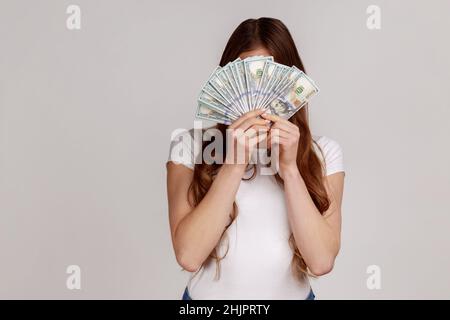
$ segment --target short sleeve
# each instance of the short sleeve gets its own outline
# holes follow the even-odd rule
[[[326,176],[339,172],[345,172],[344,166],[343,153],[341,146],[335,141],[325,136],[320,136],[318,137],[314,137],[314,139],[319,146],[322,151],[323,155],[318,150],[319,157],[325,162]]]
[[[181,164],[193,170],[195,163],[195,152],[199,149],[195,147],[194,143],[193,130],[183,130],[172,134],[169,151],[169,155],[167,161],[173,162],[177,164]]]

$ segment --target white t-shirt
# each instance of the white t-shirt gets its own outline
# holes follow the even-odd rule
[[[225,258],[220,261],[220,278],[215,280],[216,268],[216,263],[214,259],[210,259],[208,263],[204,265],[196,275],[192,272],[188,285],[189,294],[193,300],[214,299],[272,299],[301,300],[306,299],[310,291],[310,285],[308,279],[301,282],[294,277],[290,266],[293,254],[288,242],[291,231],[288,221],[283,189],[276,181],[274,175],[261,175],[257,166],[258,174],[252,179],[247,181],[242,180],[236,195],[236,203],[238,207],[238,214],[236,218],[226,231],[227,235],[219,246],[219,253],[221,257],[229,245],[228,253]],[[194,149],[193,130],[179,134],[172,142],[170,149],[169,161],[184,165],[190,169],[194,169],[194,160],[198,155],[193,153],[201,148]],[[323,151],[324,156],[316,149],[320,158],[325,161],[326,175],[330,175],[337,172],[344,171],[342,150],[337,142],[324,136],[312,136]],[[246,174],[251,176],[251,171]]]

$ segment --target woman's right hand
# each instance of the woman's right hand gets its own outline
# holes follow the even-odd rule
[[[228,127],[226,136],[227,142],[227,153],[225,161],[226,164],[245,166],[249,163],[251,156],[258,144],[267,138],[267,134],[270,128],[270,121],[258,117],[266,111],[262,109],[257,109],[246,113],[239,118]]]

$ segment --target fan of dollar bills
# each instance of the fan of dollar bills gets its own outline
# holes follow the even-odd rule
[[[255,109],[265,109],[267,113],[275,114],[285,119],[289,118],[304,106],[312,96],[319,92],[318,86],[303,72],[294,66],[290,67],[275,62],[271,56],[253,56],[243,60],[239,58],[223,67],[217,67],[203,87],[198,98],[197,118],[203,119],[225,124],[230,124],[245,113]]]

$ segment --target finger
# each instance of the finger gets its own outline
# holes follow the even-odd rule
[[[277,128],[270,130],[270,135],[286,138],[292,138],[292,134],[289,132],[282,130],[280,130]]]
[[[247,131],[251,129],[256,130],[258,132],[265,133],[269,132],[270,128],[266,125],[254,125],[250,127]]]
[[[271,146],[274,144],[285,145],[289,145],[289,139],[282,137],[270,137],[270,140],[268,141],[268,145]]]
[[[241,132],[244,133],[249,130],[252,129],[257,131],[260,130],[268,131],[270,128],[268,125],[267,120],[260,119],[256,118],[253,118],[249,119],[243,123],[238,127],[237,127],[230,131],[234,134],[237,132]]]
[[[272,146],[277,144],[280,145],[288,145],[289,140],[283,137],[274,137],[268,136],[267,144],[268,148],[272,149]]]
[[[286,121],[286,120],[274,114],[267,113],[263,113],[262,115],[261,113],[261,117],[263,117],[263,118],[274,122],[285,121]]]
[[[252,151],[257,144],[258,142],[258,137],[256,136],[253,137],[248,140],[248,147],[249,151]]]
[[[244,132],[247,137],[250,137],[262,135],[268,135],[269,131],[269,128],[263,126],[257,127],[259,126],[253,126]]]
[[[295,125],[294,124],[290,125],[280,122],[276,122],[271,128],[271,130],[276,129],[277,129],[280,131],[286,132],[293,136],[298,138],[300,136],[300,132],[298,127]]]
[[[246,144],[248,140],[249,139],[262,135],[267,135],[269,130],[266,126],[252,126],[245,131],[240,128],[236,128],[236,129],[232,131],[232,137],[235,141],[239,141],[241,143]]]
[[[231,129],[239,127],[242,123],[248,119],[257,117],[263,113],[264,113],[264,110],[260,109],[256,109],[254,110],[253,110],[244,114],[244,115],[239,118],[228,127],[231,128]]]
[[[249,139],[249,150],[253,150],[253,148],[266,139],[266,135],[259,135]]]
[[[284,124],[289,127],[294,128],[298,127],[297,126],[289,121],[278,116],[273,114],[272,114],[265,113],[260,116],[263,118],[269,120],[275,123],[274,125],[277,124]]]
[[[257,130],[252,127],[253,128],[250,128],[246,131],[245,131],[244,135],[249,138],[250,138],[263,135],[267,135],[268,134],[268,130],[262,130],[264,129]]]
[[[293,140],[293,138],[291,134],[284,131],[278,130],[272,131],[272,129],[269,135],[270,139],[270,144],[274,143],[285,144],[289,144],[287,143]]]
[[[250,118],[241,123],[236,129],[239,129],[237,128],[244,130],[244,131],[255,125],[268,127],[268,123],[266,120],[259,118],[251,117],[253,118]]]
[[[288,139],[281,137],[280,137],[278,141],[278,144],[281,145],[289,145],[290,141]]]
[[[258,134],[258,145],[263,149],[269,149],[270,147],[270,146],[267,141],[268,141],[269,137],[268,133]]]

